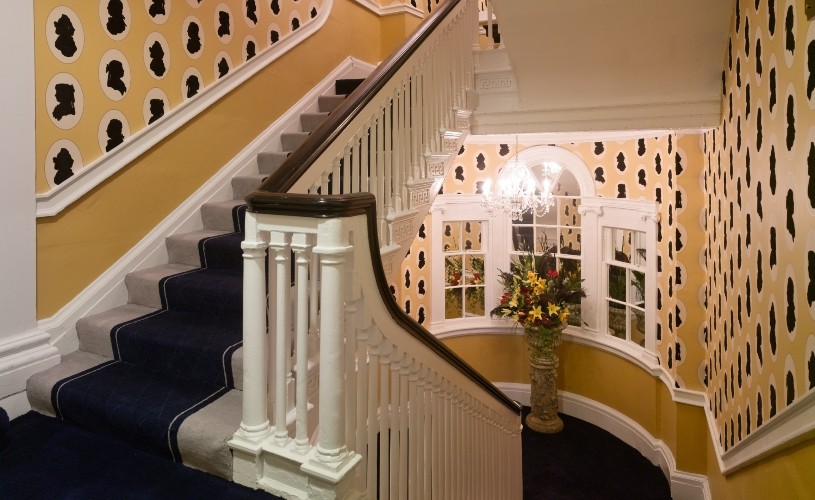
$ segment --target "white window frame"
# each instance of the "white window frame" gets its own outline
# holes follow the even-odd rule
[[[587,294],[581,305],[582,327],[567,326],[564,333],[575,340],[606,348],[643,362],[651,369],[658,367],[656,352],[655,328],[656,322],[656,226],[658,215],[656,202],[597,197],[593,179],[588,168],[578,156],[557,146],[536,146],[520,152],[517,156],[528,165],[533,167],[547,161],[554,161],[573,174],[580,188],[581,242],[581,274]],[[516,334],[522,330],[505,319],[492,319],[488,315],[503,291],[497,281],[498,270],[508,270],[510,262],[510,246],[512,226],[510,216],[490,218],[481,207],[482,195],[438,195],[431,209],[432,259],[432,291],[430,331],[441,338],[473,334]],[[645,236],[646,274],[645,347],[610,335],[608,331],[607,293],[608,281],[603,255],[603,233],[609,227],[643,232]],[[444,253],[441,245],[443,224],[448,221],[469,221],[482,221],[482,245],[485,255],[485,318],[445,319],[444,289],[445,277]]]

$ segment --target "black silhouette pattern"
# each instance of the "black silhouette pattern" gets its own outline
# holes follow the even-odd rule
[[[245,4],[246,14],[246,18],[250,20],[254,24],[258,24],[257,10],[257,6],[255,0],[246,0],[246,6]]]
[[[785,49],[793,55],[795,50],[795,24],[794,13],[792,5],[789,5],[786,11],[785,22]]]
[[[54,95],[57,101],[57,103],[51,113],[55,120],[59,120],[68,115],[76,115],[75,98],[75,89],[72,84],[64,83],[57,83],[54,88]]]
[[[186,46],[187,52],[194,55],[198,53],[202,49],[202,45],[200,33],[200,28],[199,24],[195,22],[191,22],[187,27],[187,37]]]
[[[198,76],[194,74],[187,76],[185,81],[186,93],[186,97],[190,98],[198,94],[200,87],[200,81]]]
[[[256,45],[254,41],[253,40],[249,40],[246,45],[246,51],[245,49],[246,54],[245,59],[247,61],[251,60],[256,54]]]
[[[499,153],[497,153],[501,156],[505,156],[510,153],[509,152],[509,148],[507,144],[500,144],[499,147]],[[483,163],[483,155],[480,155],[482,159],[481,160]]]
[[[297,17],[293,17],[291,21],[291,27],[292,31],[298,30],[300,26],[300,22],[298,18]]]
[[[626,160],[625,156],[623,152],[619,152],[616,158],[617,163],[616,166],[618,170],[622,173],[625,172],[626,168]]]
[[[68,149],[62,147],[52,160],[54,169],[56,173],[54,177],[54,184],[59,185],[74,175],[72,168],[74,164],[74,160]]]
[[[604,153],[604,144],[601,142],[595,142],[594,154],[598,156]]]
[[[65,57],[70,58],[76,54],[78,48],[74,39],[75,29],[71,20],[66,14],[62,14],[54,23],[54,30],[57,36],[53,46]]]
[[[231,20],[229,12],[225,11],[219,11],[218,14],[219,25],[217,29],[217,34],[219,38],[231,36]]]
[[[218,74],[218,78],[221,78],[228,74],[230,69],[229,64],[226,58],[223,57],[218,61],[217,66]]]
[[[786,115],[787,119],[786,144],[788,151],[791,151],[794,145],[796,132],[795,125],[795,104],[793,95],[789,94],[787,98],[787,111]]]
[[[270,33],[270,42],[273,44],[279,41],[280,37],[279,32],[275,30],[271,30]]]
[[[312,7],[311,11],[310,9],[310,16],[312,19],[317,17],[318,13],[317,9],[315,7]]]
[[[123,123],[118,119],[114,118],[109,121],[106,127],[107,138],[107,142],[105,147],[105,151],[108,152],[120,145],[124,142],[123,127]]]
[[[166,14],[165,0],[151,0],[151,4],[148,10],[149,15],[154,18],[160,16],[165,16]]]
[[[486,165],[485,161],[486,159],[483,153],[479,153],[476,157],[476,167],[479,171],[483,171],[486,169]]]
[[[107,75],[107,79],[106,83],[107,87],[118,92],[123,96],[128,90],[126,85],[123,79],[125,75],[125,71],[123,63],[116,59],[114,59],[106,64],[105,70]]]
[[[281,9],[280,10],[279,0],[272,0],[270,6],[271,9],[274,15],[278,15],[279,14]]]
[[[164,62],[165,51],[160,42],[157,40],[148,48],[151,62],[150,61],[149,67],[152,73],[157,77],[163,77],[167,69]]]
[[[109,0],[107,6],[108,18],[105,25],[109,34],[114,36],[119,35],[125,32],[127,28],[127,21],[124,14],[124,5],[122,0]]]
[[[149,100],[149,107],[151,115],[148,121],[148,124],[152,124],[159,119],[164,116],[165,112],[165,103],[163,99],[159,98],[154,98]]]

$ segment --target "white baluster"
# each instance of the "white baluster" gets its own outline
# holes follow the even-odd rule
[[[400,401],[400,379],[399,374],[403,353],[395,347],[391,352],[390,361],[390,381],[391,381],[389,398],[390,418],[390,432],[388,438],[390,442],[390,451],[388,467],[390,475],[390,493],[389,498],[397,499],[400,479],[399,474],[400,470],[398,465],[400,445],[399,426],[401,409],[399,405]]]
[[[402,359],[399,375],[399,455],[397,464],[399,468],[399,487],[398,491],[400,500],[407,500],[408,484],[408,430],[409,410],[408,405],[410,369],[413,361],[409,356],[405,355]]]
[[[287,378],[290,372],[287,366],[290,358],[290,344],[287,340],[290,326],[289,320],[290,260],[290,241],[291,237],[288,233],[272,232],[269,246],[274,258],[274,280],[270,282],[270,286],[274,288],[274,293],[269,295],[273,301],[272,308],[274,331],[274,393],[274,440],[276,445],[283,447],[288,443],[289,437],[286,425],[287,401]]]
[[[297,294],[296,309],[296,344],[295,348],[296,362],[296,417],[295,448],[303,454],[309,449],[308,422],[308,361],[309,357],[308,340],[309,303],[308,298],[310,289],[308,277],[310,260],[308,252],[311,246],[307,235],[301,233],[294,236],[291,245],[295,255],[296,269],[296,290]]]
[[[381,423],[378,419],[378,411],[381,407],[378,392],[380,380],[379,375],[380,352],[383,346],[381,333],[374,327],[369,333],[369,367],[368,402],[367,425],[368,429],[367,438],[369,452],[367,474],[367,490],[369,498],[376,498],[379,493],[376,488],[378,478],[377,473],[377,466],[379,462],[379,447],[377,443],[377,438],[380,433]]]
[[[379,393],[380,409],[379,414],[380,418],[379,441],[379,494],[378,498],[389,498],[389,493],[390,489],[389,484],[390,476],[389,472],[390,450],[389,436],[391,431],[389,402],[390,400],[390,372],[389,368],[392,350],[390,343],[384,340],[380,353],[380,375],[379,379],[380,395]]]
[[[409,500],[416,500],[420,488],[420,484],[418,480],[419,451],[422,438],[422,430],[419,416],[423,409],[421,398],[421,389],[419,379],[420,364],[414,359],[410,367],[408,396],[409,402],[409,432],[408,457],[409,461],[407,474],[408,480],[408,496]]]

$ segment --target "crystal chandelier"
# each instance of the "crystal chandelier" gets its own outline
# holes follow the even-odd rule
[[[492,180],[488,179],[484,182],[483,189],[482,207],[491,217],[495,217],[501,213],[509,213],[513,220],[522,220],[524,213],[531,212],[539,217],[547,214],[554,204],[552,188],[562,169],[556,162],[544,162],[540,169],[540,182],[525,163],[517,155],[506,163],[499,173],[495,183],[495,190],[492,189]]]

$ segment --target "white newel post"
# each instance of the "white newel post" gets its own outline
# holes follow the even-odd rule
[[[318,225],[317,244],[312,251],[320,257],[321,280],[320,303],[320,343],[319,440],[312,455],[301,467],[305,472],[334,484],[339,483],[361,459],[360,455],[349,451],[345,439],[345,350],[344,292],[346,288],[343,283],[345,275],[346,256],[352,249],[348,240],[348,229],[343,219],[330,219]]]
[[[267,338],[265,257],[268,241],[257,232],[257,222],[253,214],[246,213],[246,239],[241,245],[244,264],[243,295],[244,300],[243,317],[243,345],[244,349],[243,380],[242,420],[239,428],[229,443],[233,450],[235,462],[233,480],[241,484],[254,485],[257,479],[256,463],[260,452],[262,441],[269,435],[270,427],[267,412]]]

